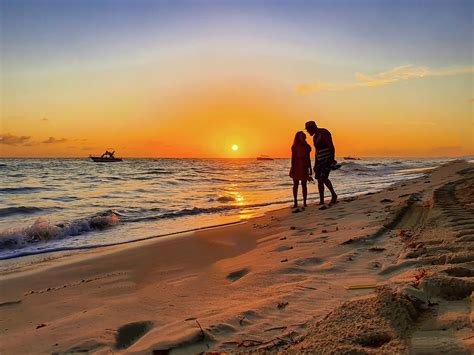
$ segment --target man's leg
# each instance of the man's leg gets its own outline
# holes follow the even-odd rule
[[[307,207],[307,181],[303,180],[302,179],[301,185],[302,183],[302,188],[304,204],[304,207]]]
[[[337,195],[334,190],[333,186],[330,180],[326,177],[323,182],[324,182],[324,185],[326,185],[330,191],[332,196],[331,203],[336,203],[337,201]]]
[[[299,180],[293,180],[293,188],[294,206],[292,207],[297,207],[298,205],[298,201],[297,196],[298,192]]]
[[[324,205],[324,178],[322,176],[318,176],[318,187],[320,199],[320,205]]]

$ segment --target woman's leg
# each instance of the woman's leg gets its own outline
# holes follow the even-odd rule
[[[298,201],[297,197],[298,193],[299,180],[293,180],[293,188],[294,206],[292,207],[297,207],[298,205]]]
[[[304,207],[307,207],[307,182],[306,180],[302,180],[301,182],[303,195],[304,205]]]

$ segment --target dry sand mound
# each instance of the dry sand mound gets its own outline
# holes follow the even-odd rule
[[[282,352],[341,353],[355,353],[359,354],[374,353],[401,353],[407,349],[403,338],[420,312],[420,307],[405,294],[395,292],[387,288],[380,288],[375,297],[364,299],[348,301],[330,313],[324,318],[313,325],[308,334],[299,344],[287,348]]]

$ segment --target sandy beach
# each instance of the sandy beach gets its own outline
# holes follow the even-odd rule
[[[83,251],[71,256],[66,253],[47,254],[20,259],[5,260],[1,263],[0,326],[0,354],[61,354],[79,352],[98,354],[152,354],[225,353],[263,351],[287,353],[437,353],[468,354],[474,351],[472,296],[474,289],[474,167],[465,161],[456,161],[435,169],[421,178],[398,184],[380,192],[343,200],[326,210],[320,210],[313,203],[303,211],[293,214],[288,207],[242,223],[122,246]]]

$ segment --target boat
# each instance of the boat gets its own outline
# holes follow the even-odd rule
[[[343,157],[344,160],[360,160],[360,158],[358,158],[350,156]]]
[[[97,162],[118,162],[122,161],[122,158],[118,158],[114,156],[115,152],[115,151],[110,152],[107,150],[100,156],[93,156],[91,155],[89,156],[92,161]]]
[[[261,156],[257,157],[257,160],[265,161],[269,161],[274,160],[274,159],[268,156],[264,155],[259,155]]]

